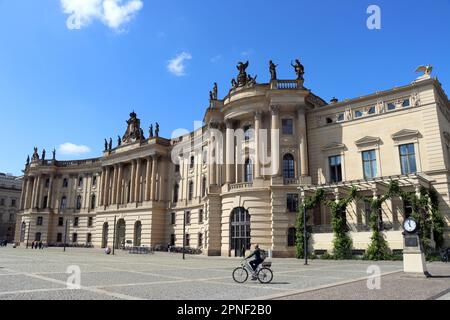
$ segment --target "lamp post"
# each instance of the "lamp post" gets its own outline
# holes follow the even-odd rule
[[[63,250],[64,252],[66,251],[67,239],[68,225],[69,219],[66,219],[65,224],[65,229],[64,242],[64,246]]]
[[[31,226],[31,220],[28,224],[27,238],[26,249],[28,249],[29,243],[29,238]]]
[[[307,214],[307,209],[305,204],[304,202],[303,209],[303,220],[304,228],[303,232],[304,240],[304,251],[305,265],[308,265],[308,251],[307,228],[306,218]]]
[[[183,260],[185,260],[185,254],[186,238],[186,210],[184,211],[183,226]]]
[[[115,255],[115,249],[116,233],[116,222],[117,216],[114,216],[114,221],[113,236],[113,245],[112,254]]]

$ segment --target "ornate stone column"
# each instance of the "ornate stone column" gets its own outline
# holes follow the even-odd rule
[[[136,160],[132,160],[131,168],[130,183],[130,201],[131,203],[135,202],[135,193],[134,195],[135,187],[135,180],[136,164]]]
[[[26,209],[28,209],[32,208],[33,204],[33,200],[34,180],[36,178],[32,177],[27,179],[29,179],[27,193],[25,203],[26,201]]]
[[[300,168],[299,173],[303,176],[309,176],[308,151],[307,142],[306,119],[305,110],[302,108],[297,111],[298,115],[298,131],[300,143],[299,142],[300,164]]]
[[[150,156],[146,158],[146,178],[145,195],[145,199],[146,201],[150,201],[151,185],[151,173],[152,163],[152,159]]]
[[[123,166],[122,164],[118,164],[118,170],[116,188],[116,203],[118,204],[122,204],[122,196],[121,198],[122,192],[122,182],[123,170]]]
[[[153,157],[152,155],[152,165],[151,184],[151,190],[150,199],[153,201],[155,201],[156,195],[156,180],[157,176],[156,176],[158,164],[158,160],[159,156],[158,155],[154,155]]]
[[[112,196],[111,194],[112,199],[111,204],[115,204],[117,203],[116,199],[117,181],[118,166],[116,163],[113,168],[114,172],[113,170],[112,188]]]
[[[37,179],[37,183],[35,189],[36,192],[34,202],[35,200],[33,208],[39,208],[41,185],[41,175],[39,175]]]
[[[53,208],[52,203],[52,193],[54,177],[52,174],[49,179],[49,184],[47,196],[47,207],[48,209],[52,209]]]
[[[110,192],[109,194],[110,182],[110,169],[111,168],[107,167],[105,169],[105,177],[104,194],[103,193],[104,200],[103,202],[105,207],[109,205],[110,196],[109,198]]]
[[[214,153],[216,152],[214,146],[215,142],[211,142],[212,138],[210,135],[210,139],[208,142],[208,152],[209,164],[208,168],[209,174],[209,186],[216,185],[216,163],[215,158],[213,155],[213,151]]]
[[[135,182],[135,202],[141,202],[140,195],[140,188],[141,184],[140,183],[141,165],[141,159],[137,159],[136,163]]]
[[[23,179],[22,186],[22,190],[20,204],[20,210],[24,210],[25,208],[26,194],[28,186],[28,177],[26,177]]]
[[[260,111],[256,111],[255,113],[254,138],[255,148],[254,146],[255,152],[255,178],[260,178],[261,176],[261,169],[260,148],[260,135],[259,135],[261,127],[261,122],[262,114]]]
[[[225,165],[226,171],[226,183],[235,183],[235,174],[234,170],[235,162],[235,155],[234,134],[233,125],[231,121],[226,121],[226,167]]]
[[[279,176],[280,172],[280,160],[279,129],[279,106],[270,106],[272,116],[271,121],[271,150],[272,172],[272,176]]]

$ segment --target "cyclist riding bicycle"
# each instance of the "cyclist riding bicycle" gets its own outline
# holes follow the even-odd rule
[[[263,253],[260,249],[258,244],[256,244],[255,247],[255,249],[251,255],[244,259],[246,260],[251,259],[249,258],[255,257],[255,259],[249,262],[249,263],[253,270],[252,280],[257,280],[256,274],[255,274],[258,267],[264,260],[265,258]]]

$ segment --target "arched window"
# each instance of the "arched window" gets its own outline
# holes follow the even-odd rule
[[[65,210],[67,206],[67,199],[64,195],[61,199],[60,208],[60,210]]]
[[[95,209],[96,203],[96,197],[97,196],[93,195],[91,197],[91,209]]]
[[[253,166],[252,161],[251,159],[247,159],[245,163],[245,168],[244,176],[245,182],[250,183],[254,182],[253,181]]]
[[[205,176],[204,176],[202,180],[202,197],[205,197],[206,195],[207,184],[207,180]]]
[[[178,202],[179,186],[177,183],[174,187],[173,192],[173,202],[176,203]]]
[[[243,129],[244,131],[244,137],[245,141],[249,141],[253,140],[253,135],[254,131],[251,127],[250,125],[246,125],[246,127],[245,125]]]
[[[76,205],[76,209],[79,210],[81,209],[82,205],[82,199],[81,195],[79,195],[77,196]]]
[[[83,183],[83,177],[79,177],[78,182],[78,187],[82,187]]]
[[[69,179],[65,178],[63,180],[63,188],[67,188],[68,186],[68,180]]]
[[[294,158],[292,154],[285,154],[283,158],[283,176],[285,179],[294,178],[295,178],[295,163]]]
[[[193,198],[194,189],[194,185],[193,181],[190,181],[188,187],[188,199],[190,202]]]

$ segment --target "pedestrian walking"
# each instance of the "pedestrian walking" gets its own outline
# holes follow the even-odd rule
[[[31,249],[34,249],[35,242],[33,241],[31,245]]]

